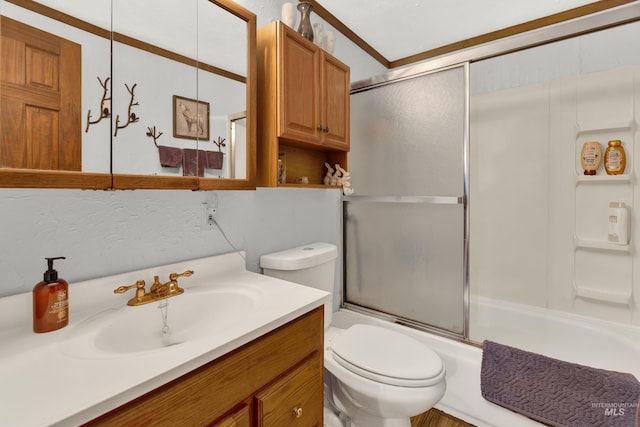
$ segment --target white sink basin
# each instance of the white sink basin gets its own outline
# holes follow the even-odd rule
[[[203,338],[233,323],[240,321],[245,314],[251,312],[260,300],[259,293],[249,288],[226,288],[189,293],[187,289],[184,294],[139,306],[125,306],[117,310],[103,313],[79,326],[78,331],[63,347],[66,354],[86,358],[121,357],[137,353],[161,350]],[[164,320],[166,315],[166,327]]]

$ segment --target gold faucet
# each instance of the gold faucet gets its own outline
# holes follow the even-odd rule
[[[127,305],[134,306],[146,304],[155,301],[168,298],[173,296],[182,294],[185,289],[180,288],[177,281],[178,277],[188,277],[194,274],[194,270],[188,270],[182,273],[171,273],[169,276],[169,282],[162,284],[159,280],[159,276],[154,276],[154,281],[148,293],[146,292],[144,280],[139,280],[134,284],[127,286],[121,286],[115,289],[113,293],[121,294],[126,292],[131,289],[136,289],[136,295],[127,302]]]

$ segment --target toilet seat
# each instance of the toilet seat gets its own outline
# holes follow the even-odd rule
[[[437,354],[420,342],[406,335],[381,327],[362,324],[356,324],[349,328],[335,340],[332,346],[332,356],[340,365],[354,373],[380,383],[404,387],[425,387],[433,385],[442,381],[445,373],[444,365]]]

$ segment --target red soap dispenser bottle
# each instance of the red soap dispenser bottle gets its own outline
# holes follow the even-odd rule
[[[64,279],[59,279],[57,271],[53,269],[53,261],[59,259],[65,259],[65,257],[57,257],[53,258],[45,258],[48,263],[48,269],[44,274],[44,280],[35,285],[33,289],[33,330],[37,333],[50,332],[62,328],[68,324],[68,284]]]

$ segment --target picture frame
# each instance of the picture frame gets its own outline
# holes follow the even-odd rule
[[[206,140],[210,139],[210,103],[175,95],[172,96],[173,115],[173,136],[176,138]]]

